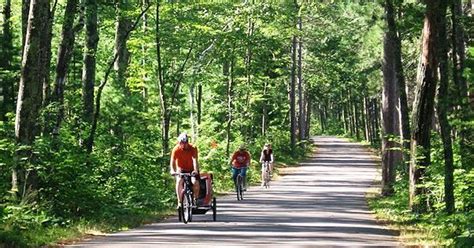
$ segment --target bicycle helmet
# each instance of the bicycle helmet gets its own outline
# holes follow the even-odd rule
[[[178,142],[181,143],[187,143],[188,141],[188,137],[187,133],[181,133],[178,137]]]

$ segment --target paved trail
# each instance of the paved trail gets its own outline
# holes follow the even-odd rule
[[[205,247],[251,247],[255,246],[276,247],[345,246],[355,247],[366,246],[389,247],[400,246],[394,235],[376,222],[367,207],[364,195],[377,175],[375,157],[362,146],[338,138],[328,137],[316,137],[314,141],[318,148],[317,153],[301,164],[300,168],[272,183],[272,187],[268,190],[253,186],[244,196],[244,201],[238,203],[234,195],[218,198],[218,213],[216,222],[212,221],[211,210],[207,215],[193,215],[193,222],[186,225],[177,221],[177,216],[163,222],[148,225],[128,231],[108,235],[83,242],[74,247]]]

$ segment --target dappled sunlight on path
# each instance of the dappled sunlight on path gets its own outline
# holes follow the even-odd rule
[[[245,193],[243,201],[237,202],[234,195],[217,198],[218,212],[217,221],[213,223],[211,214],[193,216],[193,222],[187,224],[179,223],[176,216],[163,222],[148,225],[132,230],[109,235],[84,242],[76,247],[167,247],[171,246],[184,247],[198,247],[221,246],[231,247],[242,246],[260,246],[279,245],[284,247],[313,246],[366,246],[389,247],[398,246],[395,235],[376,223],[366,205],[365,194],[377,175],[376,169],[377,159],[365,147],[332,137],[318,137],[314,139],[318,147],[317,153],[301,163],[301,167],[295,172],[282,177],[267,189],[252,187]]]

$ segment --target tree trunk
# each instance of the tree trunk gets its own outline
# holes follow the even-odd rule
[[[11,26],[11,0],[5,0],[5,4],[3,7],[3,27],[2,25],[3,32],[2,36],[3,40],[0,44],[0,56],[3,58],[0,61],[0,69],[11,70],[12,68],[14,51],[13,40],[13,34]],[[0,93],[2,93],[3,101],[0,101],[0,120],[4,121],[8,121],[6,114],[13,111],[15,102],[14,101],[14,85],[15,85],[13,77],[5,77],[0,79],[1,80],[0,89]]]
[[[413,212],[426,212],[426,189],[423,185],[423,180],[426,169],[430,164],[430,136],[431,126],[434,109],[434,100],[438,75],[437,71],[438,61],[437,55],[438,51],[438,47],[439,19],[441,14],[440,3],[441,0],[426,0],[426,7],[422,43],[421,69],[420,78],[417,86],[412,118],[413,128],[411,136],[411,151],[412,157],[410,163],[410,206]]]
[[[397,165],[401,164],[401,155],[398,149],[399,146],[395,138],[399,136],[398,113],[397,107],[399,99],[399,91],[398,78],[397,74],[398,70],[396,61],[397,59],[395,50],[397,45],[396,41],[397,35],[391,26],[395,26],[394,19],[394,8],[391,0],[385,0],[385,11],[388,28],[384,36],[384,53],[383,70],[384,82],[382,96],[382,119],[383,123],[382,158],[382,195],[391,195],[395,192],[393,186],[395,182],[396,170]]]
[[[311,126],[312,110],[313,110],[312,106],[312,102],[310,97],[308,97],[308,94],[305,94],[305,106],[306,112],[305,110],[306,115],[305,132],[305,139],[309,139]]]
[[[451,135],[451,127],[448,120],[448,110],[449,106],[448,89],[449,80],[448,75],[448,52],[446,18],[441,18],[439,36],[439,68],[440,84],[438,90],[437,113],[441,131],[441,136],[443,143],[445,170],[445,179],[444,183],[445,195],[444,199],[446,211],[450,214],[454,212],[454,176],[453,153]],[[441,7],[442,11],[441,16],[445,17],[446,13],[447,5],[446,1],[441,1]]]
[[[30,1],[32,0],[22,0],[22,53],[23,55],[24,45],[25,47],[26,36],[28,24],[28,17],[30,9]]]
[[[301,32],[297,39],[297,47],[298,52],[297,57],[297,70],[298,92],[298,109],[299,107],[298,116],[298,132],[299,136],[298,139],[301,140],[305,139],[305,120],[306,114],[305,116],[304,92],[302,73],[302,41]],[[302,32],[302,19],[300,14],[299,13],[297,20],[297,25],[298,31]]]
[[[268,120],[268,113],[267,104],[267,100],[265,100],[263,103],[262,114],[261,135],[265,137],[266,135],[267,126]],[[266,80],[264,80],[263,87],[263,93],[264,99],[268,99],[267,98],[267,95],[268,81]]]
[[[201,124],[202,106],[202,84],[200,84],[198,85],[197,108],[197,124],[199,125]]]
[[[368,104],[368,100],[366,94],[363,99],[363,104],[364,110],[363,108],[365,122],[363,123],[366,125],[364,125],[366,136],[366,141],[371,143],[371,145],[373,141],[372,138],[372,132],[370,122],[371,124],[370,112]]]
[[[55,83],[53,89],[52,98],[52,102],[58,103],[58,111],[56,117],[56,121],[53,130],[52,130],[54,134],[58,134],[63,117],[64,113],[64,88],[68,72],[69,64],[73,54],[74,48],[75,37],[75,33],[80,26],[74,28],[74,21],[78,8],[78,0],[68,0],[66,6],[64,14],[64,18],[61,35],[61,40],[58,52]]]
[[[473,147],[469,146],[469,140],[470,138],[472,143],[472,132],[467,125],[469,121],[470,111],[471,113],[468,95],[468,88],[466,80],[464,76],[464,67],[466,55],[465,50],[465,36],[464,27],[461,20],[463,15],[462,4],[461,0],[453,0],[451,4],[452,20],[452,44],[453,56],[452,56],[454,67],[453,66],[454,82],[457,92],[457,96],[459,108],[459,113],[462,123],[459,132],[459,138],[461,154],[461,162],[464,169],[469,170],[472,166],[473,153],[472,152]]]
[[[392,0],[391,0],[392,12],[387,17],[388,28],[393,35],[394,47],[394,53],[396,76],[398,84],[399,99],[400,125],[403,151],[402,151],[404,163],[408,163],[410,160],[410,134],[411,130],[410,127],[409,112],[407,96],[406,89],[405,77],[403,68],[402,57],[402,47],[400,34],[397,27],[395,19],[396,13],[394,12],[402,12],[394,10]]]
[[[97,0],[85,0],[85,23],[86,31],[84,55],[83,61],[82,82],[82,88],[83,112],[84,121],[90,124],[92,121],[94,113],[94,89],[96,77],[96,55],[98,42],[99,38],[97,28],[97,12],[98,8],[97,4]],[[86,141],[86,147],[91,147],[90,141]]]
[[[156,34],[155,38],[157,49],[157,55],[158,69],[157,67],[158,75],[158,82],[161,107],[161,119],[162,125],[161,123],[162,131],[162,149],[163,155],[167,154],[169,149],[169,135],[170,115],[168,109],[168,107],[165,90],[165,85],[163,75],[163,71],[161,53],[161,44],[160,21],[160,3],[161,2],[157,1],[156,12]]]
[[[130,93],[126,84],[126,73],[128,68],[130,57],[130,53],[127,47],[127,40],[126,34],[132,24],[130,19],[126,16],[127,1],[119,0],[115,0],[116,20],[115,41],[114,52],[117,56],[117,60],[115,61],[114,68],[116,72],[116,78],[115,82],[117,88],[121,90],[127,97]]]
[[[47,20],[49,23],[46,28],[43,34],[45,36],[41,41],[45,43],[41,46],[45,48],[45,50],[42,54],[42,63],[45,64],[50,65],[51,63],[52,52],[51,51],[51,44],[53,33],[53,27],[55,6],[54,6],[52,11],[48,11],[48,16]],[[43,97],[42,104],[45,108],[50,102],[50,94],[51,96],[50,89],[50,69],[48,66],[45,71],[42,72],[41,78],[43,86]],[[49,120],[45,120],[45,128],[50,125]],[[55,1],[55,5],[58,3]]]
[[[43,63],[42,56],[48,47],[45,41],[44,32],[48,30],[48,26],[49,0],[31,0],[25,39],[25,47],[23,55],[21,73],[17,104],[15,126],[15,132],[16,140],[20,145],[28,147],[21,149],[17,154],[20,158],[16,161],[22,161],[24,157],[34,165],[34,160],[33,155],[29,146],[33,145],[35,138],[39,133],[40,129],[38,120],[42,102],[42,82],[38,78],[45,70],[49,69],[49,65]],[[23,196],[28,192],[37,189],[38,180],[36,169],[32,168],[26,168],[26,164],[17,164],[12,175],[12,191],[19,193]]]
[[[359,117],[359,113],[357,105],[357,96],[354,96],[354,98],[352,98],[352,103],[354,115],[354,119],[356,135],[357,140],[360,140],[360,128]]]
[[[296,147],[296,109],[295,103],[296,73],[296,52],[297,40],[296,36],[293,36],[292,41],[291,59],[291,63],[290,88],[289,94],[290,106],[290,145],[294,156],[296,154],[294,154]]]
[[[230,155],[231,132],[231,128],[233,119],[233,65],[234,61],[233,56],[232,54],[230,57],[230,64],[227,60],[224,62],[223,69],[223,73],[226,79],[227,85],[227,112],[228,110],[227,116],[226,137],[226,156],[229,157]]]

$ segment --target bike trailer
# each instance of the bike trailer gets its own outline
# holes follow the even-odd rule
[[[201,173],[200,176],[200,194],[198,200],[198,206],[201,207],[208,207],[212,206],[213,191],[212,184],[212,174],[210,173]]]

